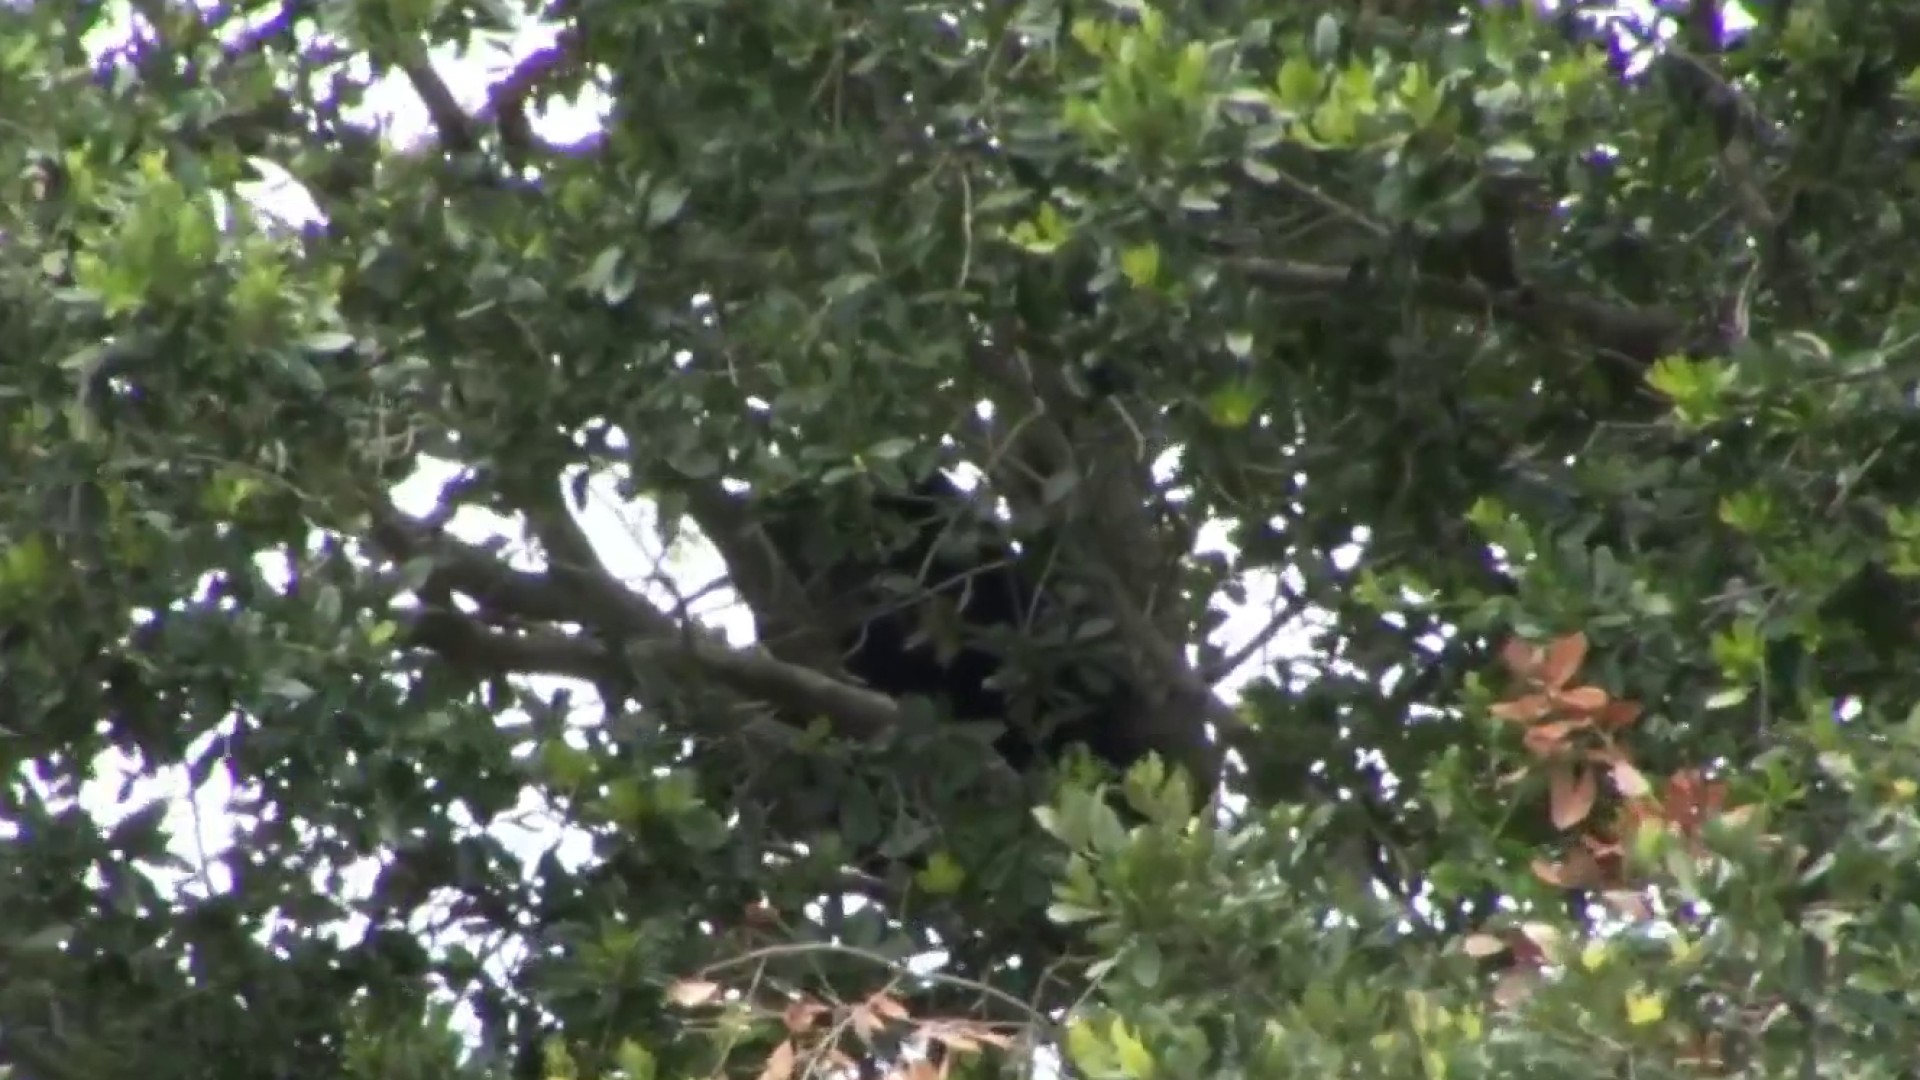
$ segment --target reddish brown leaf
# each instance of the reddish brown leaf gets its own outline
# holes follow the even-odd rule
[[[1584,847],[1576,846],[1569,850],[1565,859],[1557,863],[1536,860],[1533,866],[1534,871],[1544,882],[1565,888],[1591,888],[1604,883],[1607,877],[1598,858]],[[1541,874],[1543,864],[1553,872],[1551,877]]]
[[[1560,710],[1589,716],[1598,714],[1609,703],[1609,697],[1603,689],[1593,686],[1581,686],[1562,691],[1554,695],[1556,705]]]
[[[1488,712],[1495,718],[1511,722],[1530,723],[1541,720],[1552,714],[1553,708],[1551,700],[1544,694],[1530,694],[1514,699],[1493,704]]]
[[[1507,951],[1508,947],[1507,943],[1495,935],[1483,933],[1476,933],[1467,936],[1463,942],[1463,949],[1468,956],[1478,959],[1495,955]]]
[[[1502,660],[1510,672],[1517,677],[1530,681],[1534,681],[1542,660],[1541,650],[1536,646],[1517,638],[1508,641],[1502,648]]]
[[[1684,835],[1696,835],[1701,825],[1707,820],[1719,814],[1724,808],[1727,791],[1726,782],[1708,780],[1702,772],[1696,769],[1677,771],[1666,783],[1663,801],[1667,818]]]
[[[1616,760],[1610,764],[1611,778],[1615,787],[1623,797],[1630,799],[1638,799],[1649,795],[1652,790],[1651,784],[1636,766],[1625,760]]]
[[[1497,979],[1491,994],[1494,1003],[1503,1008],[1513,1008],[1526,1000],[1538,984],[1539,978],[1535,973],[1523,970],[1515,970],[1502,973]]]
[[[1550,818],[1557,829],[1568,830],[1586,820],[1591,813],[1598,795],[1598,784],[1591,770],[1583,768],[1563,768],[1553,771],[1549,785]]]
[[[878,1017],[864,1003],[853,1007],[849,1012],[848,1020],[855,1033],[864,1043],[872,1044],[874,1036],[884,1028],[884,1022]]]
[[[780,1043],[770,1054],[759,1076],[759,1080],[788,1080],[792,1077],[797,1060],[797,1051],[791,1039]]]
[[[1551,951],[1564,940],[1564,935],[1558,927],[1548,923],[1537,921],[1529,921],[1520,924],[1519,933],[1524,939],[1539,948],[1543,954]]]
[[[902,1003],[886,994],[878,992],[870,996],[866,1004],[877,1015],[893,1021],[905,1022],[911,1020],[911,1013]]]
[[[1548,647],[1538,672],[1538,678],[1542,685],[1551,690],[1563,688],[1578,672],[1586,656],[1588,643],[1584,633],[1576,632],[1553,641]]]
[[[928,1030],[928,1037],[957,1052],[970,1054],[979,1052],[982,1044],[968,1035],[955,1030]]]
[[[674,981],[667,989],[666,995],[669,1002],[677,1007],[688,1008],[697,1007],[711,1003],[721,995],[721,988],[719,984],[711,981],[686,979]]]
[[[929,1025],[925,1030],[929,1037],[951,1046],[961,1046],[956,1040],[964,1040],[969,1044],[983,1044],[1002,1049],[1011,1048],[1014,1040],[984,1024],[961,1020],[942,1022],[936,1025]]]
[[[1538,725],[1528,728],[1523,736],[1523,745],[1537,756],[1548,757],[1557,755],[1565,749],[1569,738],[1575,732],[1586,728],[1590,725],[1585,720],[1563,720]]]
[[[1600,726],[1609,731],[1618,731],[1631,726],[1637,722],[1643,712],[1643,707],[1635,701],[1615,700],[1607,704],[1597,719]]]
[[[1634,921],[1644,921],[1651,918],[1653,914],[1652,909],[1645,896],[1638,891],[1619,889],[1602,891],[1601,896],[1604,903],[1618,915]]]
[[[1603,861],[1622,854],[1624,849],[1618,842],[1608,837],[1589,832],[1580,835],[1578,839],[1584,850],[1596,860]]]
[[[1546,954],[1541,944],[1523,932],[1516,930],[1508,933],[1508,945],[1513,957],[1514,966],[1536,969],[1546,966]]]
[[[811,1030],[817,1021],[830,1011],[827,1006],[819,1002],[807,1000],[791,1002],[783,1011],[783,1023],[790,1033],[801,1034]]]

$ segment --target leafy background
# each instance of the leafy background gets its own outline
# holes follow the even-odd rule
[[[535,14],[509,5],[370,1],[330,6],[26,3],[0,13],[0,328],[12,359],[1,371],[0,597],[7,791],[0,1052],[25,1075],[430,1076],[992,1074],[1045,1066],[1085,1076],[1903,1074],[1914,1025],[1915,685],[1911,167],[1919,26],[1884,3],[1675,4],[1664,22],[1586,6],[878,4],[575,1],[545,8],[553,42],[497,63],[482,87],[449,84],[450,56]],[[1014,777],[922,708],[826,679],[819,631],[840,611],[794,604],[751,543],[795,517],[853,545],[872,494],[931,464],[972,465],[1097,616],[1031,645],[1089,657],[1118,647],[1155,700],[1114,722],[1164,754],[1131,774]],[[767,648],[700,633],[696,531],[724,557]],[[325,227],[248,213],[240,194],[264,175],[299,183]],[[114,761],[223,796],[224,849],[173,792],[106,774]],[[395,141],[357,118],[382,85],[419,100],[424,137]],[[535,127],[543,108],[595,91],[606,106],[593,132]],[[460,469],[391,493],[431,458]],[[526,838],[565,823],[568,857]],[[602,559],[625,536],[646,558]]]

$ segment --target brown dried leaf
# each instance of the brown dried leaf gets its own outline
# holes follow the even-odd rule
[[[1534,680],[1542,660],[1541,650],[1537,646],[1517,638],[1509,640],[1502,648],[1501,656],[1503,662],[1511,673],[1517,677],[1530,681]]]
[[[1495,779],[1495,787],[1509,787],[1526,779],[1532,775],[1533,771],[1531,767],[1524,766],[1502,774]]]
[[[1597,781],[1591,771],[1583,768],[1576,769],[1563,767],[1555,770],[1550,777],[1549,790],[1550,818],[1557,829],[1570,830],[1588,818],[1596,802],[1598,791]]]
[[[1610,699],[1605,690],[1595,686],[1581,686],[1561,691],[1555,695],[1555,703],[1560,711],[1576,713],[1587,716],[1597,715],[1606,707]]]
[[[901,1002],[881,992],[876,992],[867,1000],[866,1005],[877,1015],[893,1021],[906,1022],[911,1020],[911,1013]]]
[[[1557,690],[1565,686],[1578,672],[1587,654],[1588,642],[1584,634],[1577,631],[1554,641],[1548,646],[1538,671],[1538,679],[1543,686],[1551,690]]]
[[[1615,700],[1608,703],[1597,719],[1600,726],[1609,731],[1618,731],[1634,725],[1643,713],[1643,708],[1639,703],[1625,700]]]
[[[711,1003],[721,995],[722,989],[719,983],[706,980],[682,979],[669,985],[666,996],[670,1003],[681,1008],[695,1008]]]
[[[1558,862],[1543,858],[1537,858],[1529,865],[1533,873],[1545,883],[1562,888],[1588,888],[1600,884],[1605,876],[1597,858],[1585,848],[1577,846],[1569,849],[1566,859]]]
[[[759,1080],[791,1080],[797,1061],[797,1050],[792,1040],[784,1040],[770,1054],[759,1076]]]
[[[1547,965],[1547,955],[1542,946],[1519,931],[1510,931],[1508,935],[1508,944],[1512,954],[1511,967],[1534,969],[1541,969]]]
[[[820,1002],[808,1000],[802,1000],[789,1003],[783,1012],[783,1022],[789,1033],[802,1034],[812,1029],[818,1020],[830,1012],[829,1008]]]
[[[1463,942],[1463,949],[1468,956],[1478,959],[1499,954],[1507,951],[1508,947],[1507,943],[1495,935],[1484,933],[1476,933],[1467,936]]]
[[[940,1080],[946,1073],[944,1063],[937,1066],[932,1061],[921,1059],[906,1064],[900,1071],[898,1075],[904,1080]]]
[[[1538,921],[1527,921],[1520,924],[1518,930],[1522,937],[1536,946],[1545,954],[1552,954],[1564,940],[1564,935],[1559,928],[1549,923]]]
[[[1596,888],[1616,883],[1619,858],[1610,858],[1603,864],[1602,859],[1594,851],[1582,847],[1570,850],[1566,864],[1573,886],[1579,888]],[[1608,867],[1613,867],[1614,871],[1610,872]]]
[[[885,1024],[865,1004],[853,1006],[849,1014],[849,1022],[857,1036],[864,1042],[870,1045],[874,1036],[880,1032]]]
[[[1616,788],[1623,797],[1631,799],[1644,798],[1652,793],[1652,785],[1638,768],[1626,760],[1616,760],[1610,764],[1611,778]]]
[[[1634,921],[1643,921],[1651,918],[1653,913],[1647,898],[1641,893],[1633,890],[1615,889],[1603,891],[1601,895],[1603,902],[1618,915]]]
[[[1513,1008],[1527,999],[1538,984],[1540,978],[1532,972],[1525,970],[1515,970],[1502,973],[1497,979],[1492,992],[1492,999],[1497,1006],[1504,1008]]]
[[[953,1030],[929,1030],[926,1034],[930,1038],[955,1051],[968,1054],[980,1052],[981,1044],[964,1033]]]
[[[1000,1049],[1010,1049],[1015,1041],[1011,1037],[984,1024],[961,1020],[944,1022],[936,1029],[929,1029],[928,1035],[943,1042],[954,1036],[960,1037]]]
[[[1564,751],[1569,737],[1575,732],[1586,728],[1590,725],[1585,720],[1563,720],[1533,726],[1527,729],[1523,736],[1523,745],[1536,756],[1551,757]]]
[[[1543,719],[1552,714],[1553,706],[1550,698],[1541,694],[1529,694],[1518,698],[1496,703],[1489,708],[1490,715],[1501,720],[1520,723],[1532,723]]]

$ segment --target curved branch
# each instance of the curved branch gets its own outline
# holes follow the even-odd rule
[[[735,648],[709,629],[680,623],[619,583],[602,567],[541,573],[514,569],[476,546],[454,539],[389,505],[377,508],[372,536],[377,545],[400,560],[431,559],[430,588],[457,591],[489,611],[535,621],[581,623],[603,632],[600,640],[553,630],[513,633],[488,629],[477,620],[440,607],[408,616],[413,641],[462,662],[496,671],[569,676],[599,682],[622,677],[631,669],[658,671],[685,664],[717,684],[763,702],[785,715],[826,718],[837,733],[855,739],[874,740],[899,724],[900,709],[894,700],[778,658],[758,647]],[[558,543],[557,559],[578,559],[574,544],[585,542],[584,533],[560,528],[536,506],[528,512]],[[611,652],[603,640],[624,641],[624,656]],[[586,573],[587,588],[569,575]]]
[[[1612,360],[1643,369],[1663,357],[1681,351],[1717,353],[1725,350],[1710,319],[1706,328],[1670,309],[1613,304],[1589,296],[1556,292],[1537,286],[1515,291],[1498,290],[1470,281],[1422,275],[1412,283],[1417,298],[1456,312],[1502,317],[1535,333],[1576,336]],[[1381,287],[1355,281],[1348,267],[1307,263],[1238,254],[1227,262],[1259,283],[1299,292],[1348,292]]]

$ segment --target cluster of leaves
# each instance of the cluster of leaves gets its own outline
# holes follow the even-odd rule
[[[42,1080],[94,1077],[794,1077],[862,1069],[954,1078],[1044,1067],[1089,1077],[1901,1075],[1919,1022],[1920,426],[1913,247],[1920,20],[1897,4],[1804,0],[1744,14],[1709,0],[1664,6],[1658,25],[1585,4],[901,4],[788,0],[165,4],[43,0],[0,7],[0,435],[10,482],[0,486],[0,1061]],[[980,475],[1049,579],[1094,616],[1038,635],[1035,653],[1119,656],[1157,700],[1119,723],[1162,750],[1231,750],[1061,781],[1046,799],[929,712],[835,678],[834,607],[767,559],[770,505],[811,507],[821,544],[873,548],[872,495],[936,464]],[[533,25],[545,32],[470,93],[447,73]],[[392,139],[366,107],[417,104],[424,131]],[[717,596],[749,615],[758,643],[712,616]],[[590,137],[559,139],[551,113],[588,114]],[[269,213],[273,184],[316,212]]]

